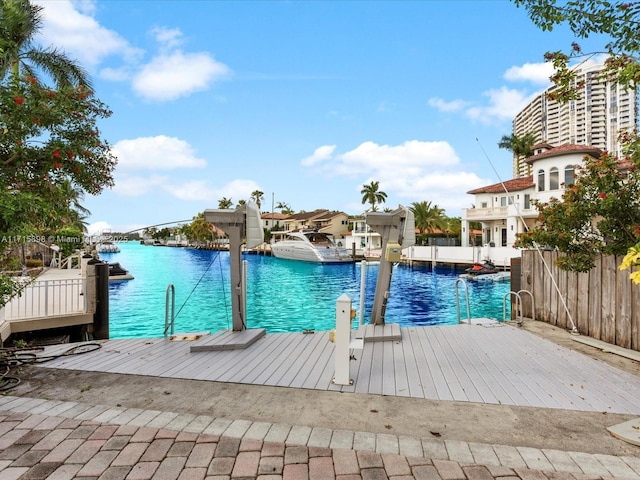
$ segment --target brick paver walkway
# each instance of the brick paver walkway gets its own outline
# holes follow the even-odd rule
[[[24,479],[143,480],[255,479],[266,480],[375,480],[379,479],[400,480],[490,480],[495,479],[550,480],[577,480],[622,478],[640,480],[640,457],[624,457],[440,440],[320,429],[136,409],[129,409],[22,397],[0,396],[0,480]]]

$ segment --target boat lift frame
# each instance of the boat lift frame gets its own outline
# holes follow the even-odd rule
[[[225,233],[229,237],[230,272],[232,307],[232,331],[242,331],[246,329],[246,271],[242,268],[241,249],[244,237],[246,240],[246,248],[254,248],[264,242],[264,232],[261,221],[259,209],[255,203],[249,202],[239,206],[235,209],[205,209],[204,214],[204,219],[213,224]]]
[[[393,268],[393,264],[401,260],[401,249],[415,245],[415,221],[413,212],[401,205],[394,212],[369,212],[365,214],[365,222],[373,230],[380,234],[382,239],[382,252],[378,274],[372,314],[370,323],[376,325],[384,325],[386,307],[390,294],[390,286]]]

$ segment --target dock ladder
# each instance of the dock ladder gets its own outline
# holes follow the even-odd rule
[[[507,321],[506,314],[506,307],[507,297],[515,296],[516,300],[515,305],[516,316],[516,320],[517,324],[521,326],[523,324],[522,305],[522,301],[521,294],[526,293],[529,295],[531,300],[532,318],[535,322],[535,313],[534,298],[531,292],[527,290],[521,290],[517,292],[511,290],[505,294],[503,298],[503,317],[504,321]]]
[[[169,284],[167,288],[166,294],[165,313],[165,321],[164,336],[166,337],[168,334],[173,335],[174,333],[175,309],[175,289],[173,284]],[[169,309],[170,307],[171,313],[169,317]]]

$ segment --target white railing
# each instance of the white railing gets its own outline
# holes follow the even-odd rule
[[[485,219],[496,218],[494,219],[506,218],[508,215],[508,207],[506,206],[504,207],[476,208],[470,209],[466,209],[466,219]]]
[[[445,263],[461,264],[479,262],[486,260],[491,260],[497,267],[509,267],[511,258],[516,258],[521,256],[521,250],[510,247],[492,247],[486,245],[482,247],[435,246],[413,246],[403,250],[403,254],[407,260],[412,261],[440,262]]]
[[[25,287],[20,294],[9,301],[3,309],[4,321],[28,319],[71,314],[86,313],[86,300],[83,294],[86,290],[86,279],[79,278],[77,279],[43,280],[34,282]]]

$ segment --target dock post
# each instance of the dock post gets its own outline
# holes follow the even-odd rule
[[[93,335],[95,339],[109,339],[109,264],[102,262],[98,262],[94,264],[96,277],[95,283],[96,287],[96,310],[94,314],[93,329]]]
[[[352,304],[350,297],[343,293],[338,299],[336,303],[336,311],[335,348],[334,354],[335,366],[335,374],[333,383],[341,385],[348,385],[352,384],[350,377],[350,357],[349,350],[351,330],[352,312],[351,306]]]

